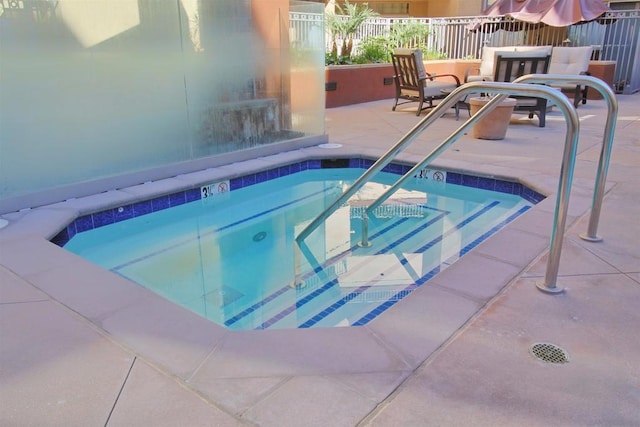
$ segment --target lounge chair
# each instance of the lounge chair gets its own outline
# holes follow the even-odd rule
[[[593,49],[591,45],[582,47],[554,47],[552,53],[549,68],[549,74],[574,75],[589,75],[588,68]],[[574,100],[573,104],[576,109],[581,103],[586,105],[588,87],[584,85],[579,85],[575,86],[569,85],[556,85],[552,84],[551,87],[556,87],[565,92],[573,93]]]
[[[428,74],[425,69],[422,57],[422,53],[420,49],[413,49],[399,48],[394,50],[392,57],[392,61],[395,73],[394,78],[396,89],[395,101],[392,110],[395,111],[397,106],[409,102],[419,102],[417,114],[418,117],[423,109],[433,108],[433,101],[444,98],[454,89],[460,85],[460,81],[458,77],[453,74]],[[406,101],[398,103],[401,98]],[[426,102],[428,106],[422,106]]]
[[[508,53],[500,53],[496,55],[495,71],[493,80],[497,82],[511,82],[517,78],[529,74],[544,74],[548,72],[550,60],[550,55],[530,52],[526,53],[518,52],[512,52]],[[537,115],[539,120],[539,127],[544,127],[547,107],[547,100],[543,98],[520,96],[511,96],[516,99],[515,112],[522,111],[528,112],[530,119]]]

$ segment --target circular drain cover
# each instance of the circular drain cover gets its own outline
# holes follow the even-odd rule
[[[569,363],[569,358],[567,352],[561,348],[553,344],[547,343],[535,343],[529,349],[531,354],[538,359],[548,363],[559,364]]]
[[[255,242],[259,242],[265,239],[267,235],[267,233],[263,231],[259,232],[253,236],[253,241]]]

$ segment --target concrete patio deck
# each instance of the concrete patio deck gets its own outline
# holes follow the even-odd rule
[[[565,132],[562,115],[555,110],[547,115],[547,127],[537,128],[537,119],[513,118],[505,140],[487,141],[463,136],[433,166],[521,180],[551,196],[372,322],[362,327],[303,330],[227,331],[61,249],[47,241],[79,213],[199,180],[237,174],[302,158],[382,154],[420,120],[410,110],[391,112],[392,99],[327,110],[327,134],[340,149],[309,148],[131,189],[126,189],[3,216],[11,222],[0,233],[0,426],[185,426],[463,426],[586,426],[640,426],[640,158],[640,94],[619,96],[620,109],[598,233],[604,240],[593,244],[577,237],[587,226],[606,114],[605,101],[591,100],[579,109],[581,132],[558,282],[566,291],[556,296],[540,292],[534,284],[544,276]],[[451,111],[423,133],[401,158],[416,162],[460,125]],[[549,364],[532,357],[528,348],[539,341],[555,344],[568,352],[569,364]]]

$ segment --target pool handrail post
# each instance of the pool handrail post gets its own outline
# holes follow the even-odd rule
[[[363,210],[362,221],[362,236],[361,240],[362,241],[357,244],[361,247],[368,247],[372,246],[372,245],[368,239],[368,217],[365,210]]]
[[[599,160],[588,227],[586,232],[578,236],[584,240],[592,242],[598,242],[603,239],[597,234],[607,175],[613,144],[618,111],[618,102],[614,92],[605,82],[592,76],[582,76],[551,74],[531,74],[516,79],[515,82],[523,82],[549,84],[561,82],[567,84],[585,85],[597,90],[603,97],[607,104],[607,116],[603,138],[603,142]]]

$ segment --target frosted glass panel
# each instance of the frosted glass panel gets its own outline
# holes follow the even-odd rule
[[[279,49],[267,48],[262,34],[254,28],[251,2],[247,0],[30,0],[11,1],[0,0],[4,6],[0,21],[0,200],[28,193],[248,148],[324,131],[323,97],[314,100],[315,119],[298,125],[292,122],[291,86],[270,87],[264,76],[274,72],[289,75],[290,63]],[[323,72],[316,69],[309,87],[322,87]],[[273,10],[273,19],[277,26],[282,10]],[[286,37],[279,44],[288,49],[289,42]]]
[[[325,48],[324,3],[292,2],[290,8],[290,15],[291,21],[288,29],[290,46],[291,66],[290,85],[292,113],[291,118],[292,126],[297,130],[312,134],[324,134],[324,120],[318,120],[318,116],[324,118],[325,82]]]

